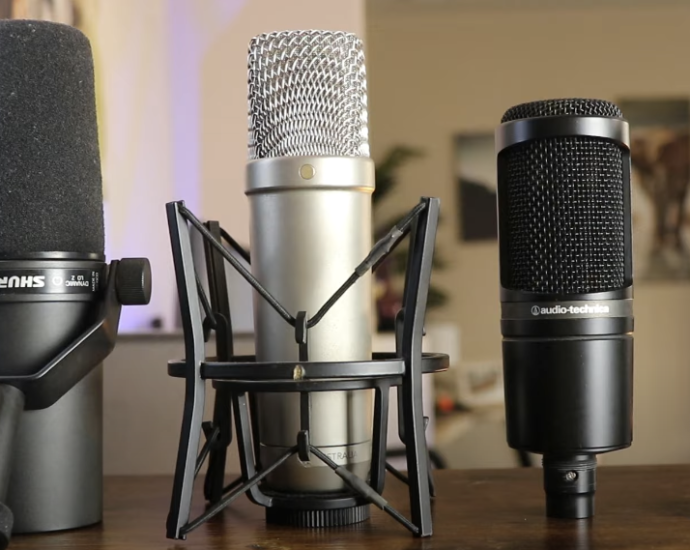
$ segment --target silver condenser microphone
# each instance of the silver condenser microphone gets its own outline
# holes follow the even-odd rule
[[[369,253],[372,245],[371,195],[374,190],[374,165],[369,156],[367,117],[366,77],[362,42],[351,33],[324,31],[288,31],[260,35],[251,41],[249,51],[249,157],[247,187],[251,208],[251,259],[253,275],[292,313],[305,312],[307,318],[313,316]],[[364,480],[367,476],[371,458],[373,390],[314,392],[308,395],[310,442],[338,464],[344,466]],[[317,326],[309,330],[308,361],[350,361],[371,359],[372,308],[371,277],[370,272],[349,289]],[[299,393],[264,393],[257,396],[261,464],[268,467],[295,444],[302,423]],[[291,493],[336,493],[346,490],[343,480],[312,454],[312,460],[303,463],[295,455],[267,478],[267,489]],[[294,332],[266,301],[256,296],[254,304],[257,362],[306,360],[299,355]],[[369,507],[362,506],[361,517],[329,521],[327,511],[300,512],[300,517],[285,518],[298,511],[269,508],[269,520],[302,524],[347,523],[364,519]]]

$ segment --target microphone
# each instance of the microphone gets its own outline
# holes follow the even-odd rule
[[[550,517],[581,518],[593,516],[596,485],[596,455],[632,445],[633,319],[631,209],[629,127],[618,107],[606,101],[585,99],[558,99],[521,104],[506,111],[496,132],[503,351],[507,437],[510,447],[543,455],[546,513]]]
[[[34,532],[72,528],[100,521],[102,473],[101,424],[101,374],[96,368],[114,347],[121,305],[149,303],[151,289],[150,266],[147,259],[126,259],[105,264],[103,205],[92,57],[89,40],[74,27],[49,22],[0,20],[0,351],[0,548],[7,546],[14,523],[15,531]]]
[[[366,83],[363,44],[351,33],[312,30],[276,32],[255,37],[249,45],[249,157],[246,192],[251,206],[251,262],[253,274],[288,311],[300,312],[302,323],[315,314],[366,257],[372,246],[371,196],[374,189],[374,162],[369,158]],[[371,461],[373,390],[297,393],[262,393],[257,395],[261,464],[270,466],[295,444],[297,432],[307,430],[312,444],[340,466],[366,480]],[[266,301],[255,295],[254,308],[257,361],[347,361],[372,360],[371,276],[368,272],[338,300],[321,322],[309,330],[309,344],[296,347],[295,332]],[[311,453],[307,463],[294,456],[266,477],[265,486],[271,491],[303,496],[341,494],[346,490],[346,483]],[[369,518],[369,504],[342,509],[267,507],[268,522],[314,527],[351,524]]]

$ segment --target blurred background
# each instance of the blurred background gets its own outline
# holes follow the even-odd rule
[[[690,77],[685,54],[690,50],[690,4],[683,0],[145,0],[0,0],[0,17],[51,19],[80,27],[91,39],[95,55],[105,196],[107,256],[149,256],[154,270],[154,294],[150,307],[125,309],[120,343],[106,364],[106,474],[168,473],[173,471],[183,400],[183,385],[166,376],[166,361],[184,356],[164,204],[182,198],[200,218],[217,220],[239,241],[248,246],[249,212],[244,190],[247,138],[246,55],[249,38],[263,32],[303,28],[343,30],[357,33],[365,41],[369,89],[370,143],[377,166],[376,228],[382,231],[426,194],[442,198],[442,214],[425,346],[451,355],[451,370],[427,383],[427,413],[435,417],[429,438],[435,451],[453,468],[516,467],[519,459],[505,444],[501,377],[493,131],[506,109],[519,102],[559,97],[593,97],[617,102],[633,126],[636,350],[634,445],[629,449],[600,457],[602,464],[690,463],[690,222],[688,218]],[[400,300],[400,262],[391,261],[377,278],[378,350],[391,349],[390,316]],[[251,294],[246,284],[230,280],[239,353],[252,352]]]

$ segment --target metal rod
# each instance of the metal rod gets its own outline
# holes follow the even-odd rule
[[[256,475],[243,484],[237,489],[231,492],[219,502],[210,508],[203,514],[183,527],[180,531],[182,535],[186,535],[219,513],[232,502],[252,487],[256,485],[297,452],[297,447],[294,447],[285,453],[274,463],[269,467]]]
[[[352,275],[348,278],[307,323],[307,328],[312,328],[321,321],[326,314],[345,293],[350,288],[363,276],[373,268],[377,267],[397,246],[408,234],[414,221],[426,207],[426,203],[421,203],[416,206],[381,239],[376,243],[369,254],[355,269]]]
[[[232,482],[223,488],[223,494],[227,494],[230,491],[234,489],[242,484],[244,480],[245,479],[241,476],[237,478]]]
[[[404,440],[406,452],[411,515],[413,523],[419,526],[418,536],[429,537],[433,532],[431,508],[431,491],[429,481],[429,460],[425,432],[425,422],[423,414],[422,379],[422,343],[427,300],[431,275],[434,248],[439,212],[439,200],[434,198],[423,198],[427,205],[423,215],[416,220],[411,233],[410,250],[403,302],[404,315],[400,350],[406,367],[398,394],[399,403],[402,407],[402,416],[404,428]]]
[[[394,519],[404,526],[414,534],[419,534],[420,529],[408,520],[394,508],[388,504],[382,496],[378,492],[355,475],[337,464],[324,453],[317,448],[312,446],[310,451],[331,468],[354,490],[369,501],[378,506],[387,513]]]
[[[231,236],[221,226],[220,230],[222,238],[249,264],[251,264],[250,252],[244,248]]]
[[[391,474],[399,480],[406,484],[409,484],[409,481],[407,477],[402,473],[390,464],[391,463],[386,462],[385,466],[386,470],[390,472]]]
[[[202,284],[197,274],[195,272],[195,277],[198,295],[202,305],[202,307],[206,316],[209,320],[213,329],[217,329],[217,321],[210,303],[207,297]]]
[[[167,213],[176,277],[185,341],[186,372],[184,409],[170,507],[166,525],[167,538],[176,539],[181,538],[181,529],[189,520],[195,473],[195,465],[203,418],[205,399],[206,383],[201,377],[200,366],[205,357],[205,346],[201,312],[198,299],[189,228],[180,211],[181,203],[167,203]]]
[[[194,215],[191,211],[184,206],[180,205],[180,212],[184,217],[190,223],[207,239],[210,244],[220,252],[223,256],[239,273],[269,304],[282,318],[292,326],[295,324],[295,319],[276,298],[271,295],[248,270],[244,267],[240,261],[236,258],[220,243],[215,238]]]
[[[202,449],[196,461],[195,471],[194,475],[197,476],[213,445],[219,434],[219,430],[218,427],[215,427],[211,435],[206,441],[202,447]]]
[[[418,527],[413,524],[393,507],[386,505],[383,510],[388,513],[394,519],[404,526],[414,534],[419,534],[420,531]]]
[[[218,361],[226,362],[231,361],[234,356],[234,346],[231,313],[229,301],[224,257],[205,240],[204,248],[207,270],[210,303],[216,318],[216,356]],[[213,425],[219,427],[219,436],[209,454],[207,471],[204,483],[204,495],[207,501],[214,503],[218,502],[225,493],[223,489],[228,448],[232,440],[232,414],[230,393],[224,388],[215,388],[215,395],[213,415]],[[221,227],[217,221],[210,221],[205,224],[210,233],[218,240],[222,239]]]

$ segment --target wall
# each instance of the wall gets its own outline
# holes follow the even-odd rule
[[[471,361],[493,360],[500,357],[498,255],[496,244],[461,244],[459,240],[451,137],[458,132],[492,131],[507,108],[520,102],[553,97],[594,97],[615,100],[621,96],[632,97],[690,95],[690,79],[685,52],[690,51],[690,7],[676,7],[650,2],[645,6],[622,8],[571,7],[546,9],[406,7],[401,3],[394,9],[371,9],[367,15],[368,66],[372,153],[375,158],[394,145],[403,144],[424,148],[426,157],[404,169],[396,200],[385,205],[391,214],[415,203],[423,193],[442,198],[442,222],[437,246],[449,266],[435,274],[435,281],[453,295],[449,306],[431,315],[433,319],[457,323],[462,329],[462,358]],[[687,314],[690,292],[689,283],[640,283],[635,290],[636,330],[635,441],[631,449],[607,456],[606,464],[690,462],[690,320]],[[465,444],[482,445],[492,454],[504,431],[493,426],[484,438],[462,441],[450,451],[460,465]],[[508,452],[503,466],[514,463]]]
[[[121,325],[124,330],[136,330],[148,327],[154,318],[169,320],[175,318],[174,281],[168,274],[172,273],[164,205],[175,198],[173,175],[173,104],[170,92],[171,68],[167,43],[169,28],[167,14],[168,0],[152,0],[144,3],[131,0],[121,0],[117,2],[99,2],[87,31],[92,43],[94,52],[101,146],[106,226],[106,254],[110,260],[128,256],[149,257],[155,277],[153,300],[149,306],[140,308],[124,308]]]
[[[113,353],[105,362],[104,375],[104,471],[106,475],[142,475],[173,474],[175,467],[181,426],[185,387],[184,380],[167,376],[167,361],[184,358],[184,343],[181,334],[131,335],[121,336]],[[253,339],[249,337],[238,337],[235,341],[237,354],[253,354]],[[228,473],[239,472],[239,463],[235,441],[228,457]],[[213,393],[209,384],[205,419],[212,419]],[[209,355],[213,354],[210,342]]]

